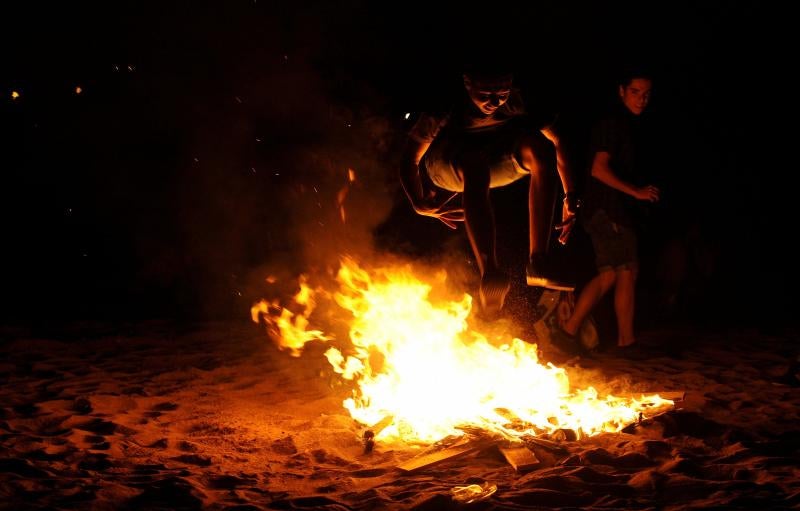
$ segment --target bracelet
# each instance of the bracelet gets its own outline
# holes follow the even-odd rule
[[[582,205],[582,199],[578,198],[577,193],[573,192],[567,192],[564,197],[563,202],[567,205],[567,209],[573,212],[580,208]]]

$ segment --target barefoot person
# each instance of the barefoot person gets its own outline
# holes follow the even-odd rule
[[[634,325],[635,289],[638,270],[637,235],[634,226],[633,209],[637,201],[659,201],[659,189],[651,184],[638,184],[643,171],[640,167],[641,158],[637,159],[637,143],[640,139],[642,115],[648,105],[653,84],[650,75],[640,71],[625,76],[618,87],[619,103],[613,113],[594,125],[591,144],[591,174],[585,195],[583,223],[592,240],[598,273],[581,291],[574,310],[559,332],[561,345],[576,346],[575,335],[586,317],[609,290],[614,287],[614,306],[618,332],[617,343],[621,348],[635,343]]]

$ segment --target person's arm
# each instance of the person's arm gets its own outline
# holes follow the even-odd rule
[[[572,169],[571,160],[567,157],[565,149],[557,133],[551,125],[542,129],[542,132],[554,145],[556,153],[556,166],[565,196],[562,208],[562,219],[560,224],[555,228],[561,232],[558,239],[563,246],[567,243],[575,223],[576,216],[580,203],[575,188],[574,173]]]
[[[592,163],[591,172],[592,177],[597,179],[610,187],[635,198],[639,200],[645,200],[655,202],[659,200],[659,192],[658,188],[652,185],[648,185],[641,187],[636,187],[620,179],[612,170],[610,166],[610,154],[605,151],[599,151],[594,154]]]
[[[406,194],[415,210],[423,203],[426,193],[420,173],[419,164],[423,156],[431,144],[431,142],[421,142],[413,138],[408,137],[401,161],[400,176],[401,183]]]
[[[553,143],[556,151],[556,157],[557,169],[565,195],[571,196],[575,193],[574,182],[574,175],[570,162],[565,153],[564,148],[556,131],[550,126],[543,128],[542,133]]]
[[[439,220],[451,229],[456,229],[456,223],[464,220],[463,207],[450,203],[459,193],[447,193],[443,195],[436,190],[426,187],[420,171],[420,161],[430,146],[432,142],[421,142],[409,136],[404,150],[400,170],[400,179],[404,190],[415,212],[421,215],[433,217]]]

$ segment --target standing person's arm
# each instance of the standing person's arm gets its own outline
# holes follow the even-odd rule
[[[659,189],[652,185],[647,185],[640,187],[636,187],[619,178],[613,171],[610,166],[610,154],[605,151],[599,151],[594,154],[591,170],[591,175],[608,186],[637,199],[655,202],[659,200]]]

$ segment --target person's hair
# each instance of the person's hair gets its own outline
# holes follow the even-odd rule
[[[618,77],[618,86],[627,87],[635,79],[647,79],[654,82],[654,75],[652,70],[648,66],[641,64],[632,64],[634,65],[629,65],[622,69]]]
[[[484,51],[477,51],[463,59],[461,67],[463,74],[475,80],[486,79],[495,80],[499,78],[509,78],[513,77],[514,73],[513,65],[508,57],[502,53],[498,52]]]

